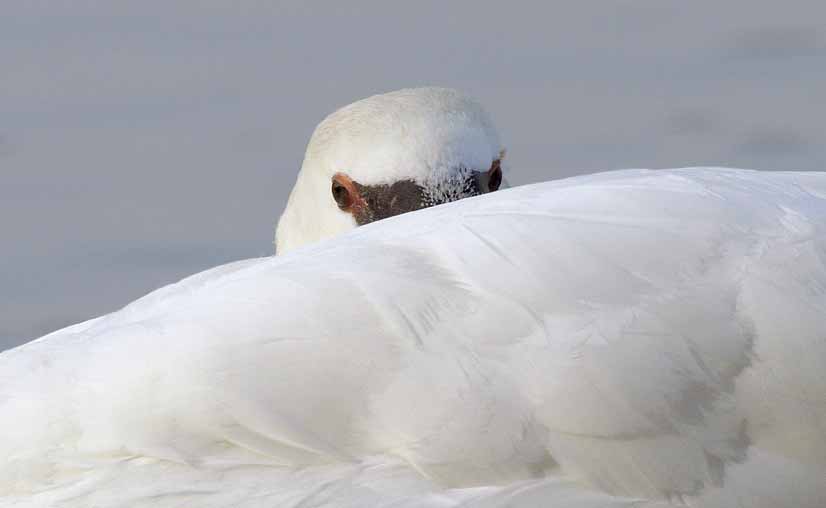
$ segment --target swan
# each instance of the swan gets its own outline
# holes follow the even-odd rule
[[[500,145],[486,116],[470,101],[456,107],[460,126],[437,126],[439,106],[417,97],[461,95],[427,88],[398,93],[411,107],[384,117],[387,96],[358,111],[365,118],[320,126],[276,234],[279,255],[220,266],[160,289],[111,314],[60,330],[0,355],[0,506],[111,507],[670,507],[826,507],[826,174],[709,168],[615,171],[488,192],[501,177]],[[370,149],[360,129],[375,114],[393,126],[377,156],[346,152],[350,135],[360,149]],[[391,153],[409,119],[443,133],[423,135],[419,148],[399,157]],[[410,199],[393,214],[379,196],[420,195],[428,185],[447,189],[441,207]],[[386,179],[357,163],[370,157],[385,162]],[[437,161],[426,169],[398,164],[409,159]],[[324,147],[351,159],[337,167]],[[386,212],[361,215],[358,206]]]
[[[503,161],[505,150],[489,115],[477,102],[455,90],[435,87],[424,87],[397,91],[370,97],[344,107],[324,119],[311,135],[303,163],[285,209],[278,222],[275,245],[277,254],[282,254],[297,247],[339,234],[380,219],[497,190],[503,183]]]

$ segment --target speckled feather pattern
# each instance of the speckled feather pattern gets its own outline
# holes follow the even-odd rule
[[[435,176],[427,178],[423,184],[422,203],[422,207],[427,207],[439,204],[447,203],[474,196],[479,195],[479,191],[477,186],[473,185],[473,174],[478,171],[462,166],[455,169],[452,173],[447,176]]]

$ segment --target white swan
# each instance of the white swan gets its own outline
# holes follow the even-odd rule
[[[452,89],[429,87],[403,90],[367,98],[340,109],[321,122],[311,137],[303,164],[285,210],[279,221],[276,237],[277,253],[282,254],[296,247],[338,234],[373,221],[402,213],[499,189],[502,179],[502,162],[504,148],[490,118],[478,103]]]
[[[826,175],[819,173],[773,173],[697,168],[667,171],[629,170],[519,187],[394,217],[277,257],[242,261],[204,272],[157,291],[112,314],[55,333],[0,355],[0,506],[133,507],[574,507],[665,506],[826,507]]]

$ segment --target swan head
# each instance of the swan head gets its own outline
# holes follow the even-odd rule
[[[403,213],[497,190],[502,183],[504,149],[489,116],[478,103],[453,89],[429,87],[401,90],[367,98],[346,106],[331,114],[318,125],[309,142],[302,167],[276,230],[276,250],[279,255],[297,247],[339,234],[365,224]]]

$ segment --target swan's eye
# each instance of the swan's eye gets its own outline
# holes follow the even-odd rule
[[[352,205],[353,200],[350,192],[345,186],[335,179],[332,181],[332,195],[340,209],[345,210],[349,209]]]
[[[499,161],[495,161],[493,166],[489,172],[488,187],[488,192],[492,192],[496,191],[500,187],[502,179],[502,173]]]

